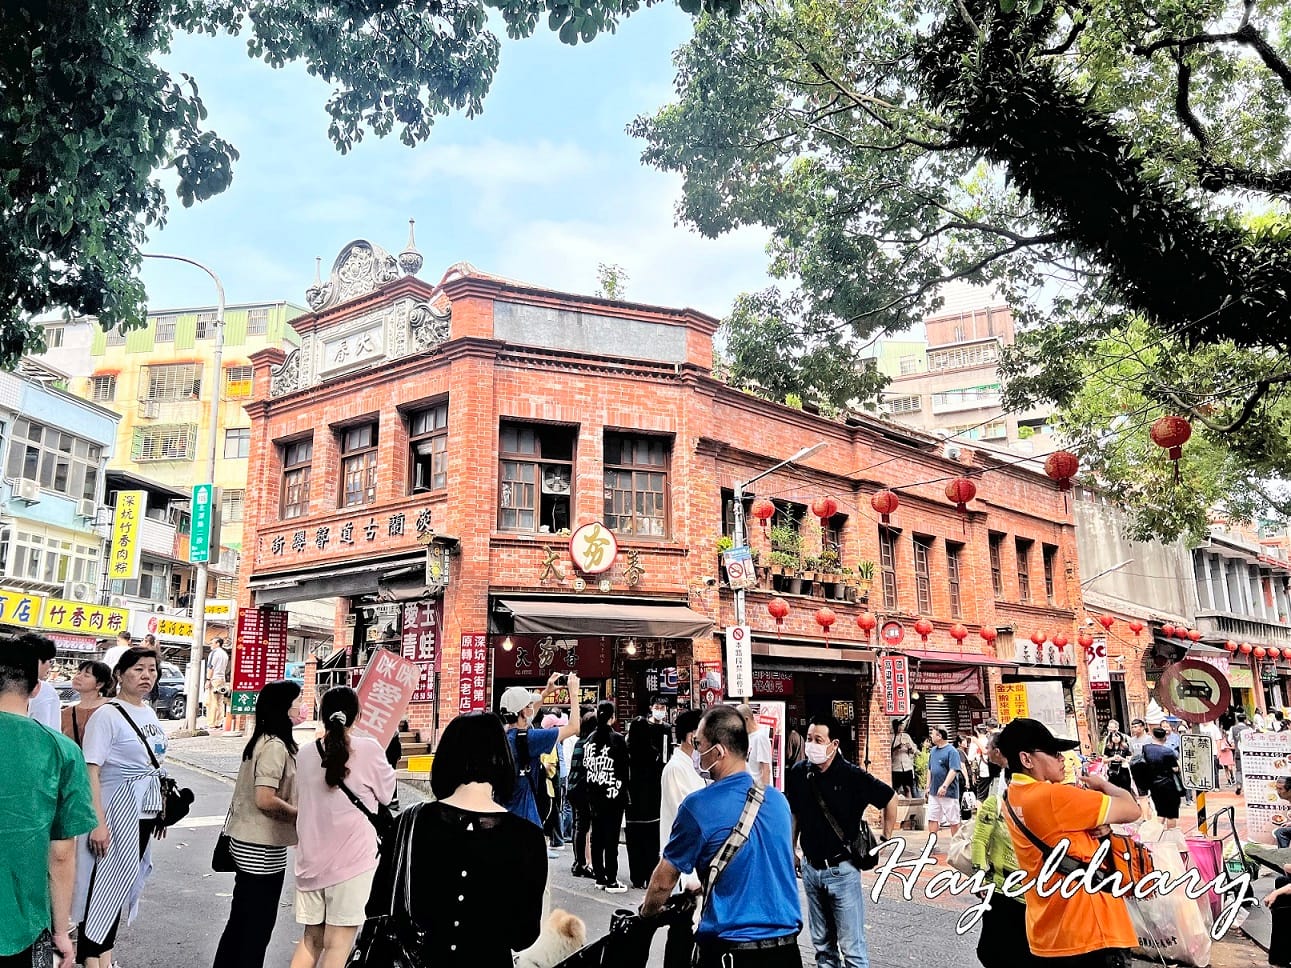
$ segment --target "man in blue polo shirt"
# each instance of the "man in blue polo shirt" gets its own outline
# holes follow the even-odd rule
[[[768,787],[747,841],[713,885],[696,934],[700,968],[802,968],[801,955],[797,940],[802,924],[794,862],[790,810],[784,795]],[[682,802],[661,860],[654,872],[640,913],[648,916],[659,912],[672,892],[682,870],[694,870],[706,883],[711,863],[740,818],[753,777],[747,772],[748,732],[740,713],[728,705],[709,708],[699,724],[699,768],[712,784],[687,796]]]

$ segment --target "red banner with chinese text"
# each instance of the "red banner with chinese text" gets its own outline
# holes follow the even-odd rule
[[[560,637],[548,635],[512,635],[513,648],[509,652],[498,648],[494,655],[494,675],[497,680],[520,679],[539,679],[546,681],[552,673],[567,674],[574,671],[583,679],[602,679],[612,675],[612,647],[605,637]]]
[[[284,679],[287,653],[287,612],[267,609],[241,609],[238,616],[232,679],[232,692],[259,692],[267,682]]]
[[[408,603],[402,607],[401,638],[401,649],[403,657],[417,663],[420,675],[418,687],[412,697],[412,702],[434,702],[435,675],[438,670],[441,657],[439,636],[442,625],[442,598],[428,602]]]
[[[353,728],[353,732],[372,737],[384,748],[389,745],[419,684],[420,672],[418,664],[386,649],[378,649],[371,657],[358,688],[361,716]]]

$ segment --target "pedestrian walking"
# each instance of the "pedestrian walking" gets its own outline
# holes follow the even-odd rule
[[[567,737],[555,745],[553,752],[547,756],[546,762],[550,781],[553,791],[553,807],[545,828],[550,848],[563,848],[567,840],[565,819],[567,814],[566,789],[568,770],[568,763],[565,752],[566,744],[571,737]],[[567,716],[550,713],[542,718],[542,728],[563,727],[569,720]],[[554,771],[550,764],[554,756]]]
[[[102,660],[114,673],[117,665],[122,655],[136,644],[130,632],[122,629],[117,634],[114,644],[105,650]]]
[[[596,727],[586,742],[582,761],[591,817],[591,848],[593,873],[598,887],[609,893],[624,893],[627,889],[618,879],[618,849],[626,805],[629,768],[627,747],[623,736],[612,728],[616,720],[614,703],[606,699],[597,706]]]
[[[626,824],[625,835],[630,883],[635,888],[644,889],[660,857],[660,817],[662,764],[660,760],[651,725],[639,717],[629,725],[626,740],[628,755],[628,799],[625,812]]]
[[[593,711],[582,714],[578,735],[571,754],[568,795],[573,813],[573,839],[574,855],[571,872],[574,877],[595,877],[591,864],[590,835],[592,817],[584,764],[584,756],[586,744],[596,727],[596,716]]]
[[[510,801],[517,775],[501,720],[493,713],[475,713],[455,717],[444,730],[437,747],[430,780],[435,801],[409,809],[399,820],[409,847],[405,862],[414,873],[406,912],[424,939],[420,962],[438,968],[512,968],[512,952],[528,948],[539,936],[547,874],[546,842],[540,829],[499,804]],[[389,914],[400,858],[392,852],[383,852],[367,907],[369,918]]]
[[[867,806],[882,811],[882,839],[890,839],[897,820],[897,802],[894,789],[865,770],[849,762],[840,751],[842,728],[833,715],[817,714],[810,719],[805,746],[806,760],[790,769],[785,792],[792,813],[795,865],[801,875],[808,905],[809,924],[817,968],[867,968],[869,963],[865,936],[864,889],[854,847]],[[801,857],[796,851],[801,838]]]
[[[71,684],[78,694],[78,702],[61,710],[60,719],[61,732],[80,746],[90,716],[113,695],[114,683],[112,672],[104,663],[94,660],[85,660],[80,663],[77,673],[72,677]]]
[[[1241,755],[1241,742],[1242,736],[1251,731],[1252,727],[1247,721],[1245,711],[1239,709],[1235,715],[1235,722],[1229,732],[1230,742],[1234,752],[1235,793],[1241,796],[1243,789],[1244,776]]]
[[[659,840],[660,854],[665,849],[682,802],[692,793],[704,789],[704,781],[699,774],[694,761],[697,755],[694,744],[701,717],[700,710],[688,709],[678,714],[674,727],[675,743],[672,754],[661,775],[661,788]],[[694,932],[692,922],[684,920],[674,920],[669,926],[664,955],[664,968],[691,968],[694,943]],[[676,892],[699,891],[702,886],[692,870],[681,871]]]
[[[907,797],[914,797],[916,793],[914,761],[919,749],[907,731],[903,720],[894,720],[892,724],[893,736],[891,745],[892,785],[898,794]]]
[[[257,696],[254,732],[245,746],[224,830],[236,869],[229,919],[217,948],[213,968],[262,968],[275,923],[287,864],[287,847],[297,844],[295,795],[297,746],[292,727],[305,721],[306,713],[301,706],[301,686],[288,680],[267,683]]]
[[[983,913],[976,955],[983,968],[1044,968],[1044,962],[1032,955],[1027,938],[1026,906],[1023,900],[1004,893],[1006,881],[1019,867],[1009,830],[1004,820],[1004,793],[1011,778],[1006,759],[999,750],[997,733],[992,733],[987,739],[986,756],[1000,771],[979,808],[974,825],[971,856],[974,869],[983,872],[995,888],[988,907]]]
[[[297,754],[297,830],[295,918],[305,929],[291,962],[291,968],[341,968],[347,958],[357,927],[361,925],[378,859],[378,837],[368,815],[395,798],[395,774],[377,741],[352,731],[361,714],[358,695],[348,686],[334,686],[323,695],[319,714],[326,736],[300,749]]]
[[[957,832],[961,822],[961,793],[962,761],[958,750],[950,744],[947,731],[943,727],[931,726],[930,737],[933,745],[929,753],[929,791],[927,819],[928,831],[935,835],[941,827],[949,827],[952,836]]]
[[[229,690],[228,685],[229,655],[224,646],[224,638],[216,637],[207,659],[207,715],[209,727],[213,729],[222,729],[228,713],[228,702]]]
[[[1128,738],[1119,730],[1119,723],[1111,721],[1108,728],[1108,733],[1101,752],[1107,764],[1107,777],[1113,784],[1126,790],[1131,790],[1132,782],[1129,766],[1129,762],[1133,755]]]
[[[507,807],[514,813],[542,828],[552,807],[546,792],[546,773],[540,757],[551,752],[557,743],[577,733],[578,728],[572,719],[563,726],[546,729],[532,728],[536,718],[536,707],[554,695],[559,677],[553,673],[542,693],[534,692],[524,687],[514,686],[505,690],[500,700],[501,718],[507,725],[506,734],[517,773],[517,780]],[[576,704],[580,686],[578,677],[571,673],[568,677],[568,694]]]
[[[802,926],[797,881],[793,872],[792,820],[787,799],[777,789],[757,784],[748,771],[748,732],[741,714],[734,708],[722,705],[709,708],[700,720],[698,759],[701,774],[711,778],[711,785],[689,795],[681,804],[662,858],[651,879],[641,911],[644,916],[658,915],[676,886],[683,870],[694,870],[709,887],[696,936],[696,968],[802,968],[797,938]],[[736,830],[745,837],[737,848],[730,835]]]
[[[986,723],[979,723],[975,728],[974,733],[969,742],[970,775],[974,778],[969,788],[979,802],[989,796],[993,775],[988,755],[990,731]]]
[[[772,752],[770,730],[758,722],[751,705],[745,703],[736,707],[744,719],[749,737],[748,769],[751,775],[764,786],[772,785]]]
[[[76,864],[76,838],[94,829],[98,824],[84,759],[72,741],[28,716],[28,704],[40,686],[36,651],[8,636],[0,638],[0,748],[6,750],[5,809],[0,812],[0,882],[0,967],[28,968],[37,963],[37,951],[51,946],[67,964],[75,955],[69,935]]]
[[[999,751],[1006,757],[1012,776],[1005,797],[1004,814],[1019,867],[1033,882],[1025,897],[1027,937],[1031,953],[1042,959],[1064,959],[1063,964],[1091,968],[1128,968],[1130,951],[1138,940],[1124,900],[1105,892],[1058,891],[1056,875],[1039,881],[1046,854],[1031,840],[1032,836],[1050,850],[1065,840],[1069,855],[1088,863],[1099,845],[1093,831],[1104,824],[1129,823],[1140,819],[1141,811],[1132,794],[1099,776],[1084,777],[1077,785],[1064,784],[1064,751],[1077,749],[1078,741],[1058,739],[1041,722],[1023,717],[1006,724],[998,739]]]
[[[1146,745],[1142,753],[1145,764],[1145,771],[1148,781],[1148,791],[1155,809],[1167,829],[1177,827],[1181,803],[1183,798],[1183,788],[1177,752],[1168,744],[1168,730],[1161,724],[1152,729],[1153,742]]]
[[[151,867],[151,840],[165,836],[158,819],[162,806],[161,782],[167,747],[166,736],[153,710],[143,702],[158,678],[159,660],[155,651],[131,647],[122,654],[114,671],[117,697],[99,708],[87,721],[82,746],[99,823],[88,836],[85,852],[78,858],[74,916],[78,923],[76,960],[92,968],[108,968],[112,963],[117,934],[123,914],[127,925],[133,922]]]

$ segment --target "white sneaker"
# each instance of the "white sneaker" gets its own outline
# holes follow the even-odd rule
[[[627,893],[628,888],[620,882],[617,881],[611,884],[603,886],[603,888],[607,893],[616,894]]]

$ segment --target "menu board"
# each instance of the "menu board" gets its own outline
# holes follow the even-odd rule
[[[482,711],[489,709],[487,690],[488,656],[487,637],[483,634],[462,634],[459,669],[459,713]]]
[[[1267,844],[1274,842],[1273,829],[1291,821],[1291,804],[1281,799],[1276,792],[1276,781],[1282,777],[1291,776],[1291,732],[1261,733],[1249,730],[1241,734],[1239,746],[1243,779],[1243,794],[1245,799],[1247,832],[1249,839]]]
[[[435,676],[440,658],[439,638],[441,625],[442,598],[431,601],[407,603],[402,607],[401,624],[401,651],[404,658],[416,663],[419,673],[418,685],[411,698],[412,702],[434,702]]]
[[[287,612],[267,609],[244,609],[239,612],[233,659],[232,686],[232,712],[236,714],[249,714],[254,712],[256,697],[266,683],[284,678],[287,652]]]

